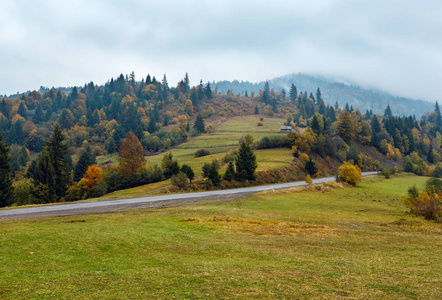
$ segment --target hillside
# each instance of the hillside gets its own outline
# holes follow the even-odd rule
[[[434,104],[426,101],[394,96],[386,92],[378,90],[362,88],[356,84],[349,84],[333,80],[325,77],[308,75],[308,74],[297,73],[283,76],[268,80],[270,87],[279,92],[283,89],[288,93],[292,84],[296,86],[299,92],[315,92],[318,86],[321,90],[324,101],[328,104],[334,105],[337,101],[342,108],[348,103],[349,105],[359,109],[363,112],[370,110],[377,114],[383,114],[385,109],[388,104],[392,107],[393,114],[400,115],[414,115],[418,118],[433,109]],[[259,93],[264,87],[265,82],[252,83],[247,81],[220,81],[211,83],[213,87],[218,87],[219,92],[226,93],[230,88],[235,95],[245,91]]]
[[[10,203],[0,205],[49,202],[96,197],[118,190],[164,181],[187,170],[188,178],[181,176],[181,183],[175,185],[182,189],[211,189],[305,179],[307,160],[318,166],[311,169],[311,176],[335,175],[339,165],[347,160],[364,170],[398,167],[420,175],[431,175],[442,156],[442,117],[437,104],[432,113],[417,121],[413,116],[397,117],[392,115],[389,105],[382,116],[370,111],[364,113],[356,107],[342,108],[327,104],[316,89],[297,93],[291,89],[284,95],[266,85],[260,94],[220,94],[217,87],[201,84],[190,87],[188,75],[175,86],[170,86],[165,75],[161,81],[149,75],[137,82],[133,73],[126,76],[122,74],[103,85],[97,85],[91,82],[68,93],[55,89],[30,92],[14,99],[6,98],[0,99],[0,130],[5,142],[11,144],[10,161],[16,193]],[[238,147],[247,139],[248,146],[256,152],[257,163],[250,162],[255,168],[247,175],[234,168],[246,168],[248,164],[238,165]],[[83,183],[87,176],[101,177],[99,183],[91,180],[89,188]],[[279,129],[282,124],[294,128],[289,134],[280,134]],[[234,177],[223,179],[230,163]],[[120,161],[124,151],[128,152],[126,163]],[[93,174],[85,175],[90,166]],[[158,186],[164,187],[171,186],[169,182]],[[59,173],[53,176],[52,169]],[[137,168],[130,168],[136,162]],[[129,152],[136,149],[137,154]],[[62,179],[63,185],[57,185]]]

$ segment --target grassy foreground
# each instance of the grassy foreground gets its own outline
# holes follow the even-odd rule
[[[251,299],[334,299],[338,298],[381,299],[438,299],[442,294],[442,280],[440,273],[442,262],[442,225],[408,215],[402,201],[408,187],[413,184],[422,186],[426,178],[411,176],[400,176],[389,180],[376,177],[366,179],[355,188],[337,189],[323,188],[318,191],[289,190],[264,193],[233,201],[218,202],[163,209],[148,209],[116,213],[0,222],[0,299],[220,299],[224,298]]]

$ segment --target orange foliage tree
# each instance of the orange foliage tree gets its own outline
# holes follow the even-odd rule
[[[83,187],[88,193],[93,189],[94,185],[102,181],[102,175],[103,173],[101,169],[95,164],[88,167],[86,172],[85,173],[83,178],[84,182],[84,186]]]
[[[129,132],[123,142],[118,152],[119,157],[118,160],[119,164],[118,169],[119,173],[124,176],[132,176],[141,171],[145,165],[146,161],[144,157],[142,145],[133,132]]]

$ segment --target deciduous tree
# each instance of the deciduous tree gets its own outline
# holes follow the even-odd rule
[[[121,176],[132,176],[138,173],[142,170],[146,163],[144,156],[142,145],[133,132],[129,132],[123,142],[118,153],[118,163],[119,161],[118,170]]]

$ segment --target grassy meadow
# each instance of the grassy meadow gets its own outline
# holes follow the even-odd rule
[[[438,299],[442,294],[442,279],[439,272],[442,262],[442,228],[440,224],[407,214],[403,200],[410,185],[422,186],[427,178],[408,175],[399,175],[388,180],[378,177],[366,178],[354,188],[313,187],[308,190],[300,188],[260,193],[238,200],[203,203],[162,209],[142,209],[101,214],[25,220],[0,221],[0,299],[275,299]]]
[[[223,159],[226,154],[229,150],[239,148],[239,139],[247,134],[251,134],[256,142],[266,136],[279,135],[280,127],[286,120],[278,118],[265,118],[261,122],[259,116],[242,116],[232,118],[214,127],[214,132],[192,137],[189,141],[169,150],[178,161],[180,165],[187,164],[191,166],[197,176],[202,174],[202,167],[204,163],[209,163],[216,159]],[[255,151],[258,163],[258,171],[267,170],[286,166],[293,159],[290,149],[267,149]],[[161,165],[161,163],[164,153],[146,157],[147,163],[151,165]],[[117,154],[98,157],[98,164],[110,160],[115,163]],[[195,157],[195,152],[202,148],[209,150],[213,154],[203,157]],[[264,126],[257,126],[260,121]]]

